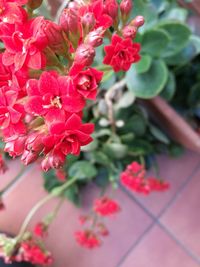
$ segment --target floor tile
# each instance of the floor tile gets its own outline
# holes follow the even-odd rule
[[[163,179],[167,180],[170,184],[170,188],[168,191],[159,193],[153,193],[148,196],[134,195],[138,200],[142,204],[151,212],[156,216],[163,210],[169,202],[175,195],[180,188],[185,182],[192,173],[195,168],[199,165],[200,161],[200,156],[192,152],[187,151],[182,157],[178,158],[170,158],[163,155],[158,158],[158,162],[160,171],[160,175]],[[149,174],[153,174],[152,170]]]
[[[200,170],[191,181],[190,183],[180,195],[174,204],[167,211],[162,217],[161,220],[170,231],[174,233],[180,241],[196,254],[200,258],[200,214],[199,210],[200,204]]]
[[[20,161],[20,160],[15,159],[17,160],[12,160],[6,161],[8,168],[8,169],[4,174],[0,174],[0,191],[1,191],[16,177],[20,172],[20,171],[22,168],[23,167]]]
[[[77,219],[81,211],[77,209],[67,207],[62,209],[58,219],[53,223],[51,230],[52,233],[49,237],[49,246],[54,253],[56,261],[53,267],[66,267],[64,266],[73,267],[100,267],[105,266],[114,267],[117,263],[126,253],[132,245],[146,229],[152,221],[143,211],[122,192],[118,191],[116,194],[116,199],[121,203],[122,211],[114,217],[106,220],[106,224],[110,231],[110,235],[104,239],[104,243],[101,247],[95,250],[89,250],[79,247],[76,243],[73,237],[73,234],[77,229],[81,229]],[[91,190],[87,190],[84,194],[86,198],[84,201],[84,207],[81,212],[88,209],[91,198]],[[58,240],[55,247],[55,240]],[[94,189],[92,192],[97,192]]]
[[[122,264],[120,264],[120,267],[178,267],[196,267],[200,266],[182,250],[159,226],[154,226],[151,231],[147,234],[141,242],[130,254]]]
[[[91,200],[95,198],[99,193],[96,187],[92,186],[87,188],[83,193],[83,208],[79,209],[75,207],[70,202],[66,201],[59,214],[57,219],[53,223],[50,229],[50,234],[46,241],[47,245],[52,252],[55,258],[55,263],[51,266],[56,267],[86,267],[98,267],[107,266],[109,259],[109,267],[114,267],[119,260],[128,250],[135,241],[136,241],[149,225],[152,221],[127,195],[120,191],[116,192],[116,198],[120,203],[122,210],[120,213],[112,218],[108,219],[106,223],[110,231],[109,237],[105,238],[104,244],[98,249],[93,251],[89,251],[78,246],[75,241],[73,236],[75,231],[81,229],[78,220],[79,215],[84,213],[89,210],[90,206]],[[5,196],[6,211],[1,213],[0,226],[0,230],[14,234],[16,234],[19,229],[21,224],[31,207],[46,194],[42,187],[42,180],[41,175],[37,169],[34,168],[26,173],[10,191]],[[55,199],[40,209],[33,219],[30,228],[51,210],[59,200]]]

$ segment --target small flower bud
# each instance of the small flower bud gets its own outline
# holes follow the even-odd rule
[[[77,34],[79,31],[79,16],[77,14],[76,10],[67,8],[66,9],[65,8],[61,14],[59,21],[59,24],[63,30],[67,33],[72,32],[70,33]]]
[[[95,49],[89,44],[81,44],[77,49],[75,55],[74,62],[84,66],[90,66],[93,62],[93,60],[95,56]]]
[[[83,28],[85,34],[89,33],[94,28],[96,20],[95,22],[95,19],[94,14],[91,12],[87,12],[81,19],[81,21]]]
[[[110,16],[113,20],[116,20],[118,16],[118,4],[116,0],[106,0],[104,4],[104,12]]]
[[[43,31],[45,34],[47,38],[49,46],[55,53],[61,53],[65,51],[65,47],[64,45],[65,41],[62,34],[62,30],[61,26],[54,23],[50,21],[46,20],[42,23]]]
[[[100,27],[95,30],[89,33],[86,38],[85,43],[86,43],[94,47],[96,47],[100,46],[103,42],[103,35],[105,31],[106,30],[102,28],[104,27]]]
[[[26,150],[25,150],[21,157],[21,161],[26,165],[30,164],[31,163],[32,163],[37,160],[38,156],[38,153]]]
[[[125,38],[129,38],[134,39],[136,37],[137,29],[136,27],[129,25],[125,26],[122,30],[122,36]]]
[[[26,150],[34,152],[36,152],[40,153],[42,150],[44,146],[42,142],[43,134],[41,134],[37,132],[34,133],[29,136],[28,137],[26,141],[25,146]]]
[[[43,1],[44,0],[28,0],[27,6],[31,9],[34,10],[40,7]]]
[[[132,20],[130,24],[133,26],[137,27],[138,28],[142,26],[143,26],[143,25],[145,21],[143,16],[136,16],[135,19]]]
[[[4,151],[8,153],[11,157],[15,157],[18,156],[22,154],[24,150],[24,145],[27,137],[25,136],[13,136],[4,140],[6,144],[5,145]]]
[[[127,17],[128,17],[133,7],[133,1],[131,0],[122,0],[122,2],[120,4],[120,9],[122,16]]]

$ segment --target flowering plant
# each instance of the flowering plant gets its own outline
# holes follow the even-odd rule
[[[153,161],[152,152],[166,150],[166,144],[172,151],[173,143],[156,126],[149,122],[147,114],[139,102],[134,102],[136,97],[150,98],[161,92],[168,83],[168,70],[164,59],[157,59],[161,55],[167,59],[179,52],[186,46],[190,36],[190,31],[184,24],[164,22],[154,29],[138,32],[144,23],[145,5],[138,9],[141,14],[134,14],[133,0],[123,0],[119,3],[115,0],[104,0],[73,1],[60,13],[58,24],[37,14],[37,10],[42,4],[43,0],[6,0],[1,0],[0,5],[0,33],[1,47],[0,62],[0,132],[3,141],[0,153],[0,172],[5,172],[7,168],[3,159],[3,152],[7,153],[12,157],[20,157],[23,163],[27,165],[37,161],[44,172],[45,187],[50,193],[30,211],[15,239],[1,234],[0,241],[0,254],[6,262],[19,261],[26,261],[42,265],[51,264],[53,255],[45,249],[42,239],[47,234],[49,225],[56,216],[60,203],[56,209],[37,224],[32,232],[26,230],[33,215],[41,206],[54,197],[60,197],[62,201],[65,196],[78,203],[80,187],[92,179],[103,188],[110,184],[112,188],[117,187],[119,180],[123,186],[134,192],[147,195],[155,191],[164,191],[169,187],[168,183],[157,177],[148,177],[146,169]],[[106,193],[94,201],[91,213],[79,218],[85,229],[75,232],[75,238],[79,244],[88,248],[94,248],[100,245],[104,236],[108,235],[108,231],[101,219],[120,211],[120,205]],[[182,31],[178,38],[174,33],[174,28]],[[161,41],[155,48],[154,43],[157,38]],[[144,87],[144,81],[149,81],[149,88]],[[178,48],[172,45],[180,39]],[[147,7],[150,12],[155,9]],[[152,80],[152,75],[157,78]]]

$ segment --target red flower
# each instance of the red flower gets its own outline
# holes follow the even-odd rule
[[[27,104],[25,108],[30,114],[44,116],[47,122],[51,123],[55,120],[64,121],[66,117],[66,112],[71,113],[76,112],[80,112],[83,108],[85,104],[83,99],[75,90],[73,86],[71,78],[66,76],[58,76],[58,74],[49,72],[43,72],[40,77],[39,81],[33,79],[28,81],[27,86],[27,92],[30,97]]]
[[[30,241],[25,241],[20,244],[19,254],[20,261],[22,261],[31,262],[32,264],[43,265],[48,265],[52,263],[53,262],[51,254],[47,251],[45,251],[37,244],[32,240]],[[16,259],[17,261],[17,256]]]
[[[64,163],[65,159],[68,154],[78,155],[80,152],[80,147],[89,144],[92,140],[90,134],[94,131],[94,126],[92,123],[88,123],[82,124],[81,119],[77,114],[73,114],[64,122],[55,122],[50,125],[49,131],[49,135],[43,138],[44,149],[43,152],[46,156],[42,163],[42,168],[46,171],[51,168],[57,168],[61,167]]]
[[[102,27],[105,29],[107,29],[112,26],[113,21],[111,17],[107,14],[104,11],[104,5],[103,0],[98,0],[94,1],[90,1],[92,2],[88,5],[84,5],[79,9],[79,13],[82,18],[86,13],[91,12],[94,16],[96,22],[95,27],[95,28]]]
[[[5,66],[9,66],[14,64],[15,68],[15,71],[19,70],[23,67],[34,69],[39,69],[44,68],[46,63],[46,59],[44,53],[42,52],[46,47],[48,43],[47,37],[44,34],[41,27],[44,20],[44,17],[39,17],[32,19],[23,24],[18,24],[14,25],[4,24],[1,25],[0,34],[1,39],[4,43],[6,50],[3,55],[2,61]]]
[[[55,171],[55,174],[58,180],[62,182],[65,182],[66,180],[67,175],[63,169],[59,169]]]
[[[107,197],[103,197],[99,199],[96,199],[94,203],[94,207],[93,208],[96,213],[102,216],[107,216],[111,215],[120,211],[120,208],[117,202]]]
[[[139,56],[140,48],[140,44],[138,43],[133,43],[131,39],[127,38],[128,39],[123,39],[115,33],[112,38],[112,41],[110,45],[106,46],[105,46],[104,50],[105,48],[106,55],[103,61],[104,64],[111,65],[113,68],[115,72],[117,72],[121,70],[126,71],[130,68],[131,64],[134,63],[138,62],[140,59],[140,54]]]
[[[83,231],[79,231],[75,233],[75,237],[77,242],[78,243],[82,246],[87,248],[92,249],[100,246],[101,243],[96,234],[90,230],[85,230]]]
[[[138,164],[137,162],[133,162],[133,163],[127,166],[125,171],[121,173],[120,177],[121,183],[132,191],[145,194],[146,195],[154,191],[163,191],[169,188],[169,184],[163,181],[161,181],[153,177],[149,177],[145,178],[145,174],[146,172],[143,165]]]
[[[47,226],[42,222],[40,222],[36,224],[34,228],[34,234],[39,237],[44,237],[47,233]]]
[[[5,87],[0,88],[0,128],[3,129],[8,128],[6,127],[11,127],[14,125],[18,125],[25,115],[23,107],[21,104],[17,104],[16,102],[18,97],[18,92],[11,89],[7,86],[3,86]]]
[[[83,96],[83,97],[88,99],[95,100],[97,93],[98,84],[99,84],[102,78],[103,74],[104,73],[93,68],[89,68],[85,70],[81,70],[83,69],[81,65],[74,65],[71,69],[69,74],[72,76],[74,86],[78,93]]]
[[[26,1],[19,0],[17,1],[11,0],[0,0],[0,20],[1,20],[5,23],[15,24],[16,23],[22,23],[26,16],[25,10],[24,10],[20,7],[28,1],[24,0]]]
[[[166,182],[153,177],[149,177],[148,179],[150,186],[153,191],[164,191],[168,189],[169,189],[170,186],[169,183]]]

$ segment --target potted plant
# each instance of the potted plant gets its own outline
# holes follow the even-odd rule
[[[195,48],[192,57],[200,52],[195,45],[198,38],[192,34],[185,22],[186,11],[167,1],[161,1],[158,8],[154,2],[134,1],[135,6],[132,10],[132,0],[123,0],[118,2],[114,0],[78,1],[71,2],[59,15],[57,23],[40,15],[46,12],[41,0],[8,0],[0,16],[1,23],[0,36],[1,41],[0,98],[0,115],[2,143],[0,157],[0,171],[5,172],[4,152],[13,157],[20,157],[23,163],[27,165],[37,161],[44,172],[44,185],[49,194],[39,201],[27,215],[18,234],[13,239],[5,235],[0,235],[0,246],[1,254],[7,262],[24,261],[39,265],[52,264],[52,254],[46,250],[43,239],[63,202],[67,197],[78,205],[80,201],[80,189],[92,181],[102,188],[102,194],[92,204],[91,212],[80,218],[84,228],[76,232],[75,237],[80,245],[87,248],[95,248],[100,246],[108,231],[102,219],[120,211],[120,206],[106,190],[108,185],[114,190],[120,183],[133,192],[147,195],[153,192],[164,191],[170,187],[159,175],[155,159],[155,154],[163,152],[175,155],[181,152],[180,146],[175,143],[153,122],[140,99],[150,99],[160,94],[171,95],[174,88],[174,75],[171,68],[172,59],[190,44]],[[60,197],[57,207],[37,224],[32,231],[26,230],[32,217],[43,205],[54,197]],[[155,166],[156,176],[148,176],[146,171],[149,166]],[[1,195],[1,209],[3,213],[3,189]],[[178,12],[181,21],[175,21]]]

